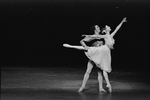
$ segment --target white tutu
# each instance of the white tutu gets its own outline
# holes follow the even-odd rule
[[[112,68],[111,70],[111,59],[110,50],[107,45],[102,45],[104,46],[96,47],[89,47],[91,48],[87,50],[89,51],[85,52],[85,53],[88,58],[94,62],[96,63],[94,64],[98,65],[96,66],[102,69],[103,70],[108,71],[106,72],[111,72]]]

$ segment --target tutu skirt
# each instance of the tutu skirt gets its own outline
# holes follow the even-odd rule
[[[111,70],[111,55],[110,50],[107,45],[102,45],[104,46],[96,47],[89,47],[91,48],[87,50],[89,51],[85,52],[86,56],[96,64],[98,68],[99,68],[108,72],[111,72],[112,68]]]

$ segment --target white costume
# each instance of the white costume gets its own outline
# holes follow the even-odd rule
[[[112,47],[114,43],[114,39],[110,37],[106,38],[105,39],[105,45],[103,45],[99,47],[90,47],[86,53],[85,51],[86,56],[91,60],[98,66],[96,67],[102,68],[100,69],[104,70],[108,72],[111,72],[112,68],[111,70],[111,54],[110,47]]]

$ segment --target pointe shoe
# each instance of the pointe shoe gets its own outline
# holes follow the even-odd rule
[[[80,87],[80,90],[79,88],[78,92],[82,92],[84,88],[85,87]]]
[[[113,92],[112,91],[111,85],[106,85],[106,87],[107,87],[109,92]]]
[[[102,88],[103,89],[99,89],[99,92],[106,92],[106,90]]]

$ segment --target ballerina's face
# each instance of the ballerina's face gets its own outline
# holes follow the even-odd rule
[[[111,31],[111,28],[110,27],[106,25],[105,28],[106,31],[109,32]]]

